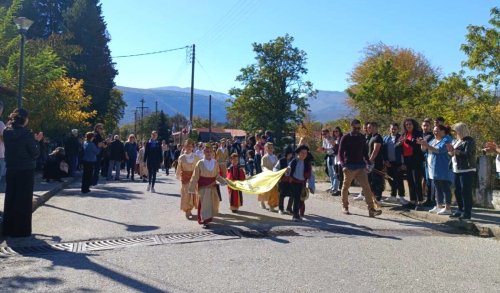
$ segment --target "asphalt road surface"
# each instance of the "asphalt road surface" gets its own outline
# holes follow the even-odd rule
[[[32,215],[34,236],[28,239],[7,239],[0,244],[0,292],[257,292],[500,292],[500,242],[457,233],[449,227],[421,222],[395,214],[386,214],[374,219],[368,217],[365,208],[351,205],[351,216],[341,214],[339,198],[320,193],[306,201],[306,215],[303,222],[293,223],[290,216],[284,216],[259,208],[255,195],[244,195],[244,205],[237,215],[229,211],[226,188],[222,188],[223,199],[219,215],[209,230],[204,230],[194,221],[188,221],[180,210],[179,185],[172,174],[167,177],[162,172],[155,193],[146,192],[146,183],[125,180],[103,183],[88,194],[82,195],[77,184],[55,196]]]

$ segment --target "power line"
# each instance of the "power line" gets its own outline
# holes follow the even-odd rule
[[[218,88],[208,72],[199,61],[196,57],[196,61],[200,67],[205,73],[207,76],[207,77],[212,84],[215,88]]]
[[[159,54],[185,49],[189,48],[191,46],[184,46],[177,48],[164,50],[151,52],[134,54],[117,56],[111,57],[114,58],[125,58],[142,56]]]
[[[232,14],[219,23],[218,29],[211,35],[209,37],[199,41],[199,47],[209,47],[206,49],[212,48],[211,44],[217,43],[217,42],[225,37],[227,33],[232,31],[242,22],[246,20],[246,19],[259,3],[259,0],[249,0],[247,1],[243,1],[242,0],[243,4],[239,6],[237,10],[232,12]]]

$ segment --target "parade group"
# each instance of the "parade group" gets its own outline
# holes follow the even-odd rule
[[[180,207],[188,220],[197,220],[205,229],[218,213],[223,194],[220,187],[234,181],[243,181],[264,172],[284,172],[278,183],[257,196],[259,204],[264,209],[282,214],[290,214],[293,221],[301,221],[305,211],[305,201],[311,193],[315,193],[315,172],[313,166],[314,159],[308,144],[313,138],[301,138],[297,146],[287,145],[279,155],[274,154],[274,139],[271,131],[248,137],[242,141],[238,139],[222,139],[218,142],[202,143],[187,139],[182,144],[172,145],[164,141],[160,142],[156,131],[151,131],[151,138],[146,141],[137,141],[134,134],[130,134],[126,142],[122,142],[119,135],[105,137],[103,124],[99,123],[79,141],[79,131],[74,129],[63,147],[55,148],[43,171],[45,180],[59,180],[65,176],[76,176],[82,168],[81,193],[91,192],[90,187],[98,184],[101,175],[109,181],[124,179],[120,177],[121,170],[126,169],[126,180],[140,180],[147,184],[146,191],[154,193],[157,173],[162,169],[169,175],[172,167],[181,185]],[[328,191],[334,196],[342,196],[342,213],[349,215],[349,189],[354,180],[363,190],[353,200],[365,200],[370,218],[383,213],[379,208],[383,203],[399,203],[406,209],[427,210],[432,213],[465,219],[471,219],[473,183],[476,172],[476,145],[465,123],[458,123],[449,128],[442,117],[423,120],[421,124],[412,118],[405,119],[401,127],[396,123],[392,123],[386,136],[380,135],[377,122],[362,123],[355,119],[350,122],[350,131],[344,135],[340,127],[321,129],[321,146],[317,151],[324,155],[326,172],[330,180],[331,186]],[[2,136],[0,142],[0,175],[6,173],[6,192],[3,219],[3,236],[22,237],[31,235],[31,209],[36,161],[40,153],[40,142],[43,138],[43,132],[34,134],[26,128],[29,120],[27,110],[17,108],[10,116],[7,126],[0,122]],[[231,212],[237,213],[243,203],[243,191],[227,187]],[[500,172],[500,147],[493,142],[489,142],[481,149],[497,154],[496,162],[497,172]],[[386,179],[391,187],[390,196],[382,198]],[[458,207],[456,211],[451,211],[453,189]],[[409,197],[407,201],[404,181],[407,182]],[[289,197],[286,209],[284,203],[285,197]],[[197,214],[193,216],[193,209],[197,209]]]

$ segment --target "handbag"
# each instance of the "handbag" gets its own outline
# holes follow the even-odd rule
[[[61,161],[59,165],[60,172],[61,171],[67,173],[68,173],[69,169],[69,165],[66,163],[67,162]]]

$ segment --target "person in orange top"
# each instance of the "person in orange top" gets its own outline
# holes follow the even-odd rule
[[[241,181],[245,180],[245,171],[238,165],[239,157],[237,153],[233,153],[231,156],[231,165],[227,171],[227,175],[226,178],[233,181]],[[230,207],[231,211],[234,213],[238,212],[239,207],[243,205],[242,191],[234,190],[229,187],[228,188],[229,199]]]
[[[227,170],[227,166],[229,158],[229,151],[226,146],[226,141],[225,139],[221,139],[220,143],[220,147],[216,150],[215,157],[215,158],[219,165],[220,175],[224,177],[226,176]]]

